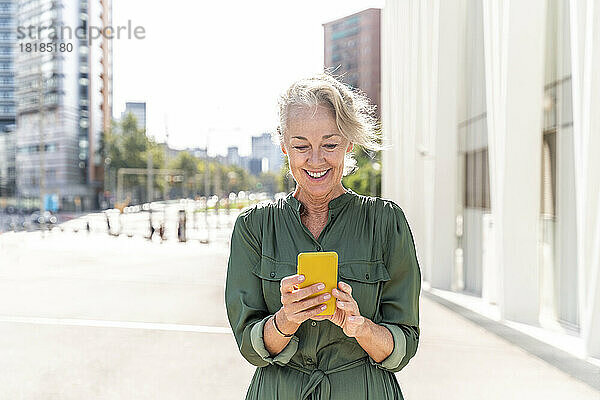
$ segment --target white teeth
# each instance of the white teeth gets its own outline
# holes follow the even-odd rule
[[[324,175],[328,170],[326,170],[319,173],[313,173],[309,171],[306,172],[310,175],[310,176],[314,178],[318,178]]]

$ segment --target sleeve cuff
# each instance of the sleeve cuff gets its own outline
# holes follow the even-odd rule
[[[296,352],[298,348],[299,338],[295,335],[292,336],[290,341],[286,347],[281,352],[275,356],[271,356],[265,346],[263,337],[264,331],[264,326],[271,316],[270,315],[254,325],[251,330],[250,335],[252,347],[262,359],[271,364],[286,365]]]
[[[392,335],[394,343],[394,347],[391,354],[384,360],[379,363],[375,362],[372,358],[369,357],[371,364],[381,368],[386,369],[392,370],[397,368],[401,363],[403,359],[406,354],[406,338],[402,330],[398,326],[391,324],[384,323],[380,323],[380,325],[385,327],[389,330]]]

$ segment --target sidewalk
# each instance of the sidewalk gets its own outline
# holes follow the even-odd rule
[[[600,400],[600,392],[583,383],[536,357],[433,301],[430,296],[422,295],[421,308],[421,335],[418,353],[404,370],[396,374],[406,399],[489,400],[525,399],[530,400],[562,400],[567,399],[588,400]]]
[[[0,354],[0,399],[243,399],[254,370],[239,354],[228,325],[223,300],[228,247],[225,242],[215,242],[208,246],[197,242],[184,244],[171,241],[161,244],[134,237],[113,237],[100,233],[87,234],[57,231],[42,239],[39,233],[1,235],[0,240]],[[406,400],[456,400],[557,399],[600,400],[599,392],[432,300],[423,293],[421,304],[421,339],[418,353],[408,366],[397,374]]]

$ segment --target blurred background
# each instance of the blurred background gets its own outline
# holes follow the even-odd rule
[[[238,353],[224,310],[223,291],[232,226],[239,211],[252,204],[279,199],[296,187],[274,135],[277,124],[277,98],[295,79],[327,70],[350,87],[364,92],[376,106],[385,151],[374,154],[355,149],[359,170],[343,179],[344,185],[360,194],[390,198],[403,207],[412,228],[423,277],[420,347],[416,357],[397,375],[406,398],[455,399],[600,399],[600,112],[600,0],[376,0],[281,2],[160,2],[136,0],[0,0],[0,351],[0,399],[243,398],[254,370]]]

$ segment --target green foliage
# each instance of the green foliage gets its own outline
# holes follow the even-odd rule
[[[355,146],[355,158],[357,162],[358,170],[342,179],[343,185],[359,194],[375,196],[381,196],[381,167],[378,171],[372,166],[376,163],[381,165],[381,153],[379,152],[372,157],[361,148],[359,146]]]
[[[173,169],[181,169],[187,177],[191,177],[195,176],[198,172],[198,166],[199,160],[187,151],[182,151],[173,159],[169,162],[168,168]]]
[[[143,130],[137,128],[135,117],[129,113],[123,119],[117,127],[118,134],[110,134],[106,135],[106,154],[111,160],[110,167],[117,170],[120,168],[145,168],[147,164],[147,150],[158,157],[153,160],[154,168],[161,168],[161,160],[164,164],[164,155],[158,146],[148,138]]]
[[[165,161],[165,157],[163,149],[151,139],[147,137],[144,130],[137,128],[137,124],[134,116],[129,113],[123,119],[120,123],[113,122],[111,131],[104,134],[102,149],[105,158],[110,160],[109,167],[115,175],[120,168],[147,168],[148,158],[151,154],[154,169],[164,168]],[[125,175],[123,184],[125,188],[140,187],[146,184],[146,176]],[[165,189],[165,181],[158,179],[154,179],[154,187],[162,191]]]
[[[261,173],[258,177],[258,180],[256,188],[257,191],[272,193],[276,193],[278,190],[278,174],[270,172]]]
[[[295,187],[295,181],[289,170],[289,165],[288,158],[287,155],[284,159],[284,163],[281,168],[277,176],[277,192],[288,192],[292,191]]]

